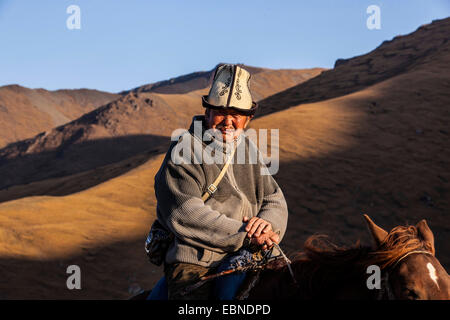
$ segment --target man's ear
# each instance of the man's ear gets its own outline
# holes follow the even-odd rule
[[[209,108],[205,108],[205,119],[208,123],[210,119],[211,110]]]
[[[250,121],[254,116],[252,115],[249,116],[248,115],[245,123],[244,128],[245,129],[247,127]]]

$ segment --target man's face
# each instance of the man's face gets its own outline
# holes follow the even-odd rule
[[[221,132],[223,141],[230,142],[237,138],[243,131],[250,121],[252,116],[243,115],[236,111],[231,109],[228,110],[224,109],[206,109],[205,116],[206,122],[208,126],[208,129],[215,129]]]

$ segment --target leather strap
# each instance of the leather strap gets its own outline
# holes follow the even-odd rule
[[[216,192],[218,184],[219,184],[226,172],[228,167],[232,160],[234,156],[237,146],[234,146],[233,150],[226,162],[219,175],[216,179],[212,184],[208,186],[207,191],[203,194],[202,199],[204,202],[215,192]]]

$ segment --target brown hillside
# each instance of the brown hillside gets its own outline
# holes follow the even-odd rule
[[[117,98],[119,95],[99,91],[86,89],[49,91],[42,89],[30,89],[16,85],[0,86],[0,149],[10,143],[25,139],[33,136],[39,133],[53,128],[69,122],[94,109]]]

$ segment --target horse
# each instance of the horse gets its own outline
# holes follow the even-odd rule
[[[398,226],[388,232],[375,224],[368,215],[363,214],[375,246],[361,246],[359,242],[349,247],[340,247],[333,243],[324,235],[312,235],[305,241],[303,251],[295,254],[290,265],[292,274],[285,260],[279,259],[269,262],[263,270],[249,272],[243,288],[236,298],[250,300],[287,300],[291,299],[344,300],[392,300],[397,299],[420,300],[450,300],[450,277],[435,256],[434,237],[426,221],[422,220],[414,226]],[[369,286],[370,270],[379,270],[379,281]],[[130,299],[145,299],[150,291],[146,291]]]
[[[309,236],[304,245],[304,252],[298,253],[292,260],[293,280],[286,265],[277,260],[260,273],[259,280],[249,293],[247,299],[324,299],[339,300],[343,299],[382,300],[406,299],[411,300],[450,300],[450,277],[435,256],[434,239],[433,233],[428,226],[426,220],[422,220],[414,226],[398,226],[388,232],[375,224],[368,215],[364,216],[374,242],[374,247],[362,246],[358,243],[348,248],[338,246],[329,241],[327,237],[322,235]],[[370,288],[367,284],[369,275],[367,271],[369,266],[377,266],[381,272],[379,288]]]

